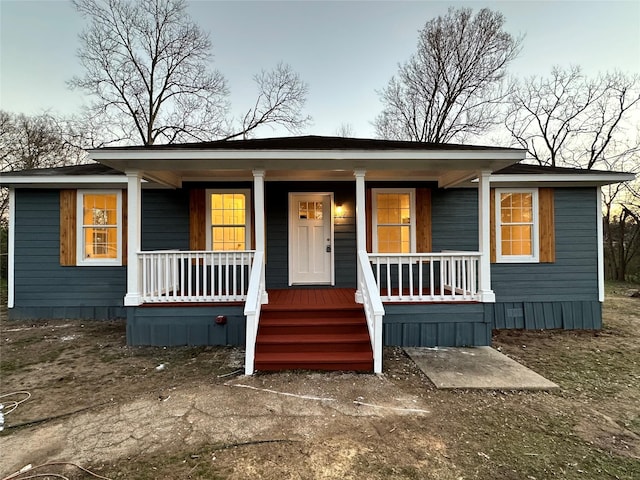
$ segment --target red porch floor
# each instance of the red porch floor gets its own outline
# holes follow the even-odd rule
[[[344,288],[308,289],[293,289],[282,289],[268,290],[269,300],[269,304],[263,306],[263,310],[275,309],[284,310],[295,310],[301,307],[312,307],[318,309],[361,308],[355,301],[355,289]]]

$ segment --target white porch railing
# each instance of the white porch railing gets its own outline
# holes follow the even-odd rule
[[[264,269],[264,253],[258,250],[255,254],[249,284],[245,306],[244,313],[246,317],[246,334],[245,357],[245,374],[250,375],[254,374],[255,348],[260,315],[261,307],[265,293],[265,287],[263,271]]]
[[[481,254],[477,252],[447,252],[438,253],[400,254],[368,254],[377,286],[382,302],[429,301],[479,301],[478,288],[478,267]]]
[[[142,288],[142,300],[146,303],[185,302],[227,302],[244,301],[246,297],[253,258],[255,254],[253,251],[233,251],[225,252],[203,251],[184,251],[169,250],[165,251],[139,252],[138,257],[141,264]]]
[[[358,287],[361,294],[373,352],[374,362],[374,373],[382,373],[382,320],[385,313],[376,283],[366,251],[358,251],[358,268],[361,274],[359,277],[361,279]]]

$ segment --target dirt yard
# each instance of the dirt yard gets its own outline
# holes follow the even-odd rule
[[[233,348],[127,348],[124,322],[87,322],[69,321],[29,323],[0,320],[0,395],[18,391],[28,391],[31,397],[5,416],[5,429],[0,434],[0,478],[6,478],[29,463],[35,466],[48,462],[72,462],[108,479],[452,479],[639,479],[640,471],[640,298],[626,297],[626,286],[611,287],[605,307],[605,329],[600,332],[501,332],[494,337],[494,347],[560,385],[558,392],[437,391],[399,348],[385,349],[384,375],[285,373],[247,377],[237,374],[243,363],[243,351]],[[88,479],[97,477],[70,465],[48,465],[12,478],[49,473],[48,478]],[[26,394],[0,398],[6,411],[10,401],[25,398]]]

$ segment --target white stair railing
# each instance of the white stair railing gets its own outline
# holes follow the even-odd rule
[[[246,334],[245,357],[245,374],[250,375],[254,374],[255,354],[255,349],[261,309],[261,305],[265,296],[265,287],[263,271],[264,269],[264,253],[261,251],[256,251],[254,257],[248,289],[244,312],[246,319]]]
[[[383,319],[385,312],[379,293],[378,287],[374,277],[368,255],[366,251],[358,251],[358,264],[360,283],[358,286],[361,294],[374,357],[374,373],[382,373],[382,337]]]

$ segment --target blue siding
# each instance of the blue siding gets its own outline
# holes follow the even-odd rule
[[[597,196],[595,188],[556,188],[554,202],[555,206],[556,262],[550,263],[492,264],[492,286],[498,302],[541,302],[598,301],[597,264],[597,220],[596,216]]]
[[[596,207],[596,188],[557,188],[555,195],[556,262],[551,264],[492,264],[492,286],[496,294],[497,304],[388,305],[385,320],[385,344],[421,346],[485,345],[490,343],[490,328],[600,328],[602,323],[601,305],[598,301]],[[15,307],[10,312],[11,318],[114,318],[124,316],[123,298],[126,292],[126,267],[62,267],[59,263],[59,190],[18,189],[16,195]],[[347,217],[335,220],[335,249],[336,287],[354,287],[356,279],[355,182],[266,182],[267,288],[287,288],[288,281],[288,192],[334,192],[336,202],[345,206]],[[230,314],[235,320],[225,327],[210,324],[214,309],[158,309],[148,308],[129,313],[132,342],[142,344],[241,344],[244,338],[244,319],[241,309]],[[475,189],[432,189],[432,226],[433,250],[478,250],[477,193]],[[143,190],[142,246],[144,250],[189,248],[189,189],[176,190]],[[404,184],[374,182],[366,187],[391,187]],[[403,185],[411,187],[426,186],[415,181]],[[232,184],[217,184],[231,189]]]
[[[144,190],[142,196],[142,237],[141,241],[143,250],[156,250],[173,249],[188,250],[190,245],[189,238],[189,190]]]
[[[489,314],[494,319],[494,328],[502,329],[602,329],[602,304],[598,301],[582,301],[578,302],[566,301],[556,301],[554,302],[505,302],[493,304],[486,304]]]
[[[58,190],[41,190],[19,189],[16,193],[15,246],[15,306],[9,313],[11,318],[21,319],[32,318],[111,318],[120,317],[124,314],[123,299],[126,292],[126,267],[83,267],[61,266],[59,256],[60,218]]]
[[[491,337],[492,319],[487,315],[483,304],[475,303],[464,304],[449,303],[447,304],[422,304],[416,305],[386,304],[383,325],[383,336],[385,345],[430,347],[441,346],[485,346],[491,344]]]
[[[131,345],[166,346],[228,345],[245,346],[245,318],[242,306],[189,306],[185,307],[145,306],[143,307],[131,307],[127,309],[127,343]],[[215,318],[220,315],[227,316],[227,323],[223,325],[215,324]]]
[[[432,189],[432,235],[433,251],[438,252],[445,250],[455,250],[478,251],[478,194],[476,189]]]

